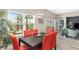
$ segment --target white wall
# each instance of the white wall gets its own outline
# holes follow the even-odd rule
[[[68,17],[79,16],[79,12],[71,12],[73,13],[68,13],[59,15],[58,18],[62,18],[64,21],[64,26],[66,29],[66,17]]]
[[[20,12],[27,14],[33,15],[36,16],[36,14],[41,13],[39,14],[43,14],[43,17],[46,18],[51,18],[51,20],[56,20],[56,15],[53,13],[45,9],[15,9],[15,11]],[[43,18],[44,22],[43,24],[38,24],[37,20],[35,20],[35,26],[39,31],[40,32],[45,32],[46,28],[46,26],[47,26],[49,25],[45,23],[45,19],[44,20]]]
[[[59,16],[66,17],[70,17],[75,16],[79,16],[79,12],[74,12],[70,13],[62,14]]]
[[[55,17],[55,14],[51,12],[46,9],[12,9],[18,12],[21,12],[25,14],[36,15],[37,13],[41,13],[45,15],[45,17]]]

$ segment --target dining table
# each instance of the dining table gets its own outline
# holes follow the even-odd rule
[[[21,46],[21,42],[22,43],[26,45],[31,49],[33,49],[38,48],[42,46],[42,43],[43,35],[37,34],[39,35],[35,36],[24,37],[20,36],[22,37],[19,37],[19,46]]]

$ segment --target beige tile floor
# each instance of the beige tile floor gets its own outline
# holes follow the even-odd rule
[[[74,38],[70,38],[62,37],[59,33],[57,36],[57,50],[79,50],[79,40],[77,39],[75,40]],[[9,45],[7,49],[6,50],[12,50],[12,45]],[[6,49],[2,48],[1,50],[5,50]]]
[[[78,39],[70,38],[63,37],[59,34],[58,33],[57,40],[57,50],[79,50],[79,40]]]

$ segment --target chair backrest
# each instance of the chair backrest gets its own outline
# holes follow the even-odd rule
[[[54,29],[50,28],[47,28],[46,31],[48,33],[54,32]]]
[[[43,38],[42,45],[42,50],[51,50],[51,34],[45,34]]]
[[[52,33],[51,38],[51,48],[56,48],[56,42],[57,32],[52,32],[51,35]]]
[[[26,37],[32,35],[32,33],[30,29],[28,29],[24,31],[24,37]]]
[[[15,50],[19,50],[19,43],[15,35],[11,34],[9,35],[10,39],[11,42],[13,46],[14,51]]]
[[[38,34],[38,30],[36,29],[35,29],[30,30],[32,31],[32,35],[37,35]]]

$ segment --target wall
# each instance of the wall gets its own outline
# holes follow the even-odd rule
[[[58,18],[62,18],[64,21],[64,26],[66,29],[66,17],[70,17],[79,16],[79,12],[73,12],[71,13],[67,13],[59,15],[58,14]]]
[[[77,16],[79,16],[79,12],[71,12],[73,13],[68,13],[62,14],[59,16],[66,17]]]
[[[52,17],[53,18],[54,17],[55,19],[55,14],[51,12],[46,9],[12,9],[18,12],[21,12],[26,14],[35,15],[38,13],[42,13],[45,17]]]
[[[46,18],[51,18],[51,20],[56,20],[56,15],[53,13],[45,9],[14,9],[15,11],[25,13],[27,16],[28,14],[36,16],[38,14],[43,14],[43,17]],[[38,23],[35,19],[35,27],[39,29],[39,32],[45,32],[46,28],[46,26],[47,26],[49,25],[44,22],[44,24],[38,24]],[[46,20],[44,19],[43,19],[44,21]],[[52,21],[52,23],[53,23],[53,22]]]

